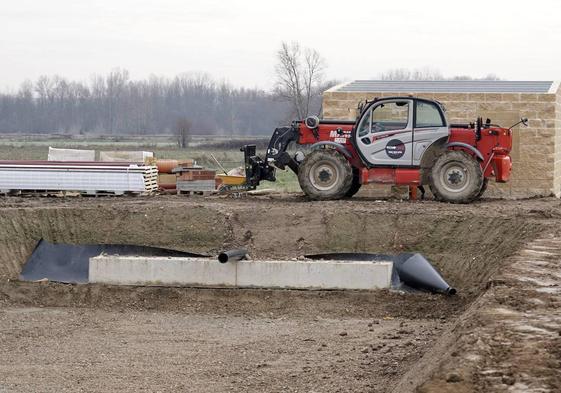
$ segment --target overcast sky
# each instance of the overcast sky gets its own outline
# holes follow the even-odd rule
[[[0,88],[17,86],[25,79],[35,79],[42,74],[55,74],[86,81],[95,73],[106,73],[116,67],[127,68],[135,80],[152,74],[171,76],[185,72],[205,72],[217,79],[224,79],[237,86],[271,88],[274,78],[275,53],[282,41],[298,41],[303,45],[317,49],[327,62],[327,77],[346,80],[371,78],[390,68],[435,68],[448,76],[459,74],[478,76],[494,73],[503,78],[514,80],[530,80],[561,79],[561,0],[510,1],[474,0],[461,2],[432,0],[370,1],[238,0],[225,1],[211,0],[0,0]]]

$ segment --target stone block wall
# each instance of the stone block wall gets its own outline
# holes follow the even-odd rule
[[[555,109],[555,117],[553,121],[553,125],[555,129],[555,137],[554,141],[555,145],[554,156],[554,185],[555,193],[558,197],[559,190],[561,189],[561,87],[559,87],[556,92]]]
[[[363,93],[359,92],[338,92],[336,88],[326,91],[323,96],[324,119],[345,119],[355,120],[358,103],[366,99],[371,100],[377,97],[400,96],[410,95],[437,100],[445,105],[449,122],[454,123],[475,122],[477,117],[490,118],[494,124],[509,127],[519,121],[521,117],[529,117],[529,127],[518,126],[513,133],[513,148],[511,154],[513,161],[513,172],[509,183],[501,184],[491,182],[486,195],[515,198],[552,195],[561,196],[561,88],[558,87],[546,94],[510,93],[423,93],[412,92],[408,93],[374,92]]]

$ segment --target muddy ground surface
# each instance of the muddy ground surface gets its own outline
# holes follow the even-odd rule
[[[510,259],[510,264],[495,275],[488,290],[460,317],[456,327],[458,339],[449,357],[450,361],[444,362],[439,370],[418,391],[422,393],[427,392],[518,392],[533,393],[561,391],[561,315],[559,311],[561,304],[561,235],[557,232],[544,234],[528,244]]]
[[[6,307],[0,310],[0,330],[4,335],[0,353],[2,358],[0,387],[5,391],[29,392],[90,391],[141,391],[240,392],[255,391],[262,392],[293,391],[308,392],[363,391],[382,392],[428,349],[430,345],[449,325],[446,320],[425,319],[415,320],[388,317],[382,318],[324,317],[315,313],[307,317],[252,315],[242,315],[166,312],[153,310],[135,311],[65,308]]]
[[[330,202],[309,202],[298,196],[236,199],[162,196],[146,198],[0,198],[0,391],[247,391],[339,391],[408,392],[418,387],[422,391],[523,391],[537,377],[541,391],[556,391],[559,382],[558,343],[542,331],[527,328],[522,336],[510,336],[500,304],[506,303],[522,316],[528,313],[528,290],[520,287],[525,269],[513,269],[534,240],[561,233],[561,201],[552,198],[517,201],[488,200],[468,205],[449,205],[430,201],[418,202],[382,201],[363,198]],[[294,258],[305,254],[338,251],[396,253],[415,250],[427,256],[460,292],[456,297],[386,291],[287,291],[169,288],[122,288],[94,285],[68,285],[52,283],[22,283],[16,280],[22,265],[40,237],[54,242],[142,244],[211,254],[226,247],[246,246],[253,257]],[[552,289],[539,292],[544,314],[557,314],[555,294]],[[545,274],[558,286],[557,258],[549,255]],[[504,349],[513,341],[525,341],[530,348],[521,355]],[[561,321],[553,317],[548,323],[547,332],[561,332]],[[531,368],[512,365],[539,361],[541,371],[534,377]],[[539,340],[539,351],[533,353],[532,339]],[[516,276],[502,276],[508,271]]]

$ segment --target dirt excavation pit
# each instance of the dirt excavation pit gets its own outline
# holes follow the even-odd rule
[[[409,392],[426,383],[452,351],[465,320],[513,255],[546,230],[557,228],[559,200],[513,202],[489,201],[466,206],[458,206],[427,202],[416,203],[364,200],[312,203],[296,197],[248,199],[194,198],[159,197],[155,198],[39,199],[6,198],[0,201],[0,279],[1,391],[57,391],[64,390],[107,391],[311,391],[326,392],[335,391]],[[215,253],[225,248],[246,247],[255,258],[296,258],[306,254],[336,252],[366,252],[381,253],[420,252],[432,262],[459,294],[453,297],[385,290],[371,291],[301,291],[102,286],[17,282],[21,267],[41,237],[51,242],[84,244],[107,243],[146,245],[200,253]],[[446,381],[434,389],[446,390]]]

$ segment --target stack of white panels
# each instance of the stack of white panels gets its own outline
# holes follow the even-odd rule
[[[24,190],[59,191],[73,191],[85,193],[100,193],[105,192],[119,194],[131,192],[142,193],[155,191],[153,185],[157,171],[156,167],[125,164],[109,165],[95,162],[85,163],[38,162],[28,163],[24,161],[15,163],[11,162],[0,162],[0,192],[10,192]]]

